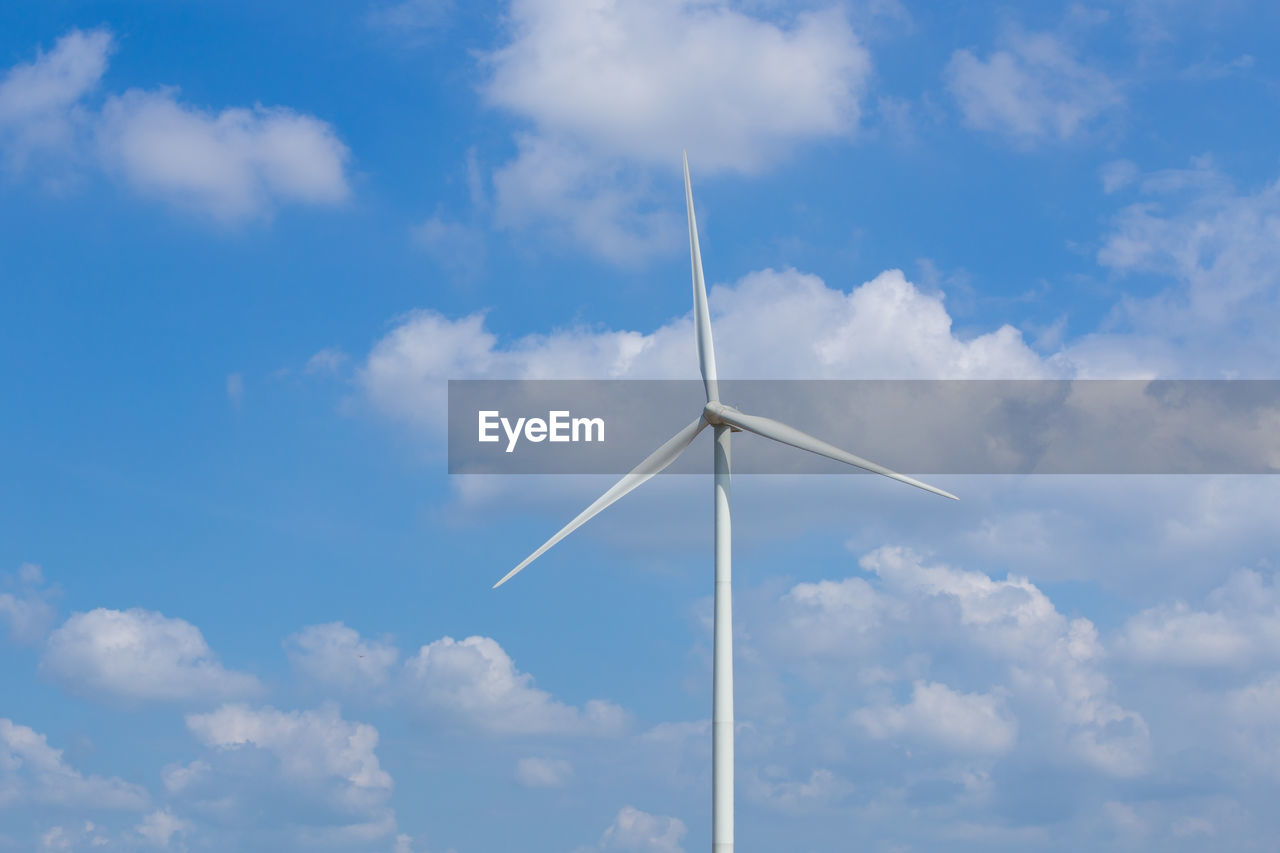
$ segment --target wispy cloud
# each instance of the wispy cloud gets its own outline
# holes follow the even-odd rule
[[[1001,135],[1020,148],[1047,141],[1065,141],[1081,136],[1097,126],[1097,122],[1126,102],[1120,86],[1105,71],[1082,60],[1066,40],[1051,33],[1032,33],[1014,27],[1001,39],[1001,47],[982,58],[966,48],[954,52],[944,72],[944,81],[969,127]]]

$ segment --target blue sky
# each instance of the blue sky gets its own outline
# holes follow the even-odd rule
[[[443,395],[447,378],[690,378],[695,376],[679,151],[689,149],[721,374],[741,378],[1276,377],[1280,307],[1277,16],[1269,4],[1140,0],[1064,5],[519,1],[490,5],[414,0],[398,3],[6,3],[0,18],[0,466],[0,850],[678,851],[705,848],[709,837],[710,483],[699,477],[661,478],[600,517],[499,592],[488,586],[608,485],[597,478],[449,478],[445,464]],[[938,482],[964,499],[953,507],[865,477],[737,479],[738,843],[749,850],[1250,850],[1272,845],[1280,764],[1280,604],[1272,514],[1280,489],[1267,477],[949,477]]]

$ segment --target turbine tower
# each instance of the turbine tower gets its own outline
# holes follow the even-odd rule
[[[714,429],[714,621],[712,734],[713,738],[713,810],[712,831],[713,853],[732,853],[734,846],[734,739],[731,573],[730,474],[730,433],[745,431],[894,479],[956,501],[952,494],[859,457],[776,420],[742,412],[720,401],[712,336],[686,152],[684,159],[684,177],[691,255],[696,346],[707,401],[697,418],[648,457],[493,586],[499,587],[595,515],[673,463],[707,425]]]

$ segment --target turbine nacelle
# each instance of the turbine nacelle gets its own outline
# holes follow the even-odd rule
[[[741,431],[741,429],[726,422],[723,417],[727,412],[731,417],[735,414],[742,414],[738,409],[714,399],[705,405],[703,411],[703,418],[710,426],[729,426],[735,431]]]

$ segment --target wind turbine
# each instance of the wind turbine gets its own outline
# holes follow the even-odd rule
[[[696,419],[647,457],[629,473],[494,585],[497,589],[581,525],[673,463],[706,426],[714,428],[714,621],[712,734],[713,738],[713,853],[732,853],[734,844],[734,740],[731,582],[730,461],[730,433],[745,431],[894,479],[956,501],[952,494],[859,457],[776,420],[744,413],[720,401],[711,328],[686,153],[684,157],[684,177],[691,255],[696,346],[707,401]]]

